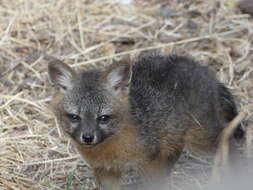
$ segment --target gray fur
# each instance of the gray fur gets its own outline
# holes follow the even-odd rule
[[[72,80],[69,80],[68,75],[64,75],[66,80],[70,81],[71,88],[67,88],[64,92],[62,97],[55,107],[55,112],[61,127],[76,142],[83,145],[82,136],[84,133],[95,134],[96,138],[94,145],[96,148],[100,143],[108,141],[109,137],[117,136],[122,130],[131,125],[136,129],[136,144],[126,145],[131,148],[125,150],[131,152],[132,150],[141,152],[146,157],[140,160],[133,160],[132,163],[137,163],[136,168],[142,169],[143,160],[149,164],[153,163],[153,160],[159,160],[159,162],[167,162],[170,166],[176,161],[185,145],[202,152],[209,153],[215,150],[217,143],[217,138],[227,122],[234,118],[237,113],[235,105],[231,94],[216,78],[215,74],[209,69],[201,65],[189,57],[175,56],[148,55],[140,58],[131,67],[130,63],[123,65],[117,63],[112,65],[104,71],[96,70],[86,70],[79,73],[69,70],[69,73],[74,73]],[[110,122],[102,124],[98,122],[98,118],[102,115],[110,115]],[[106,170],[109,176],[117,176],[114,172],[123,169],[120,164],[117,169],[111,165],[106,168],[114,168],[112,173],[107,169]],[[69,114],[73,114],[78,116],[78,122],[72,122],[65,116]],[[60,82],[54,77],[50,77],[53,83],[57,84]],[[105,169],[100,166],[94,170],[105,171]],[[127,166],[131,166],[131,160],[130,163],[123,163]],[[116,158],[111,162],[118,163]],[[221,113],[225,115],[225,119],[221,117]],[[107,187],[103,189],[109,190],[112,187]],[[99,179],[102,172],[98,172]],[[51,68],[49,63],[49,74]],[[61,68],[57,66],[53,68]]]

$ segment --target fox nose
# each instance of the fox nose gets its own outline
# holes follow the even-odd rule
[[[90,144],[92,143],[94,139],[94,135],[89,133],[85,134],[83,134],[82,138],[85,143]]]

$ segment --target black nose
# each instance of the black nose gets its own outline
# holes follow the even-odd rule
[[[94,135],[92,134],[83,134],[83,136],[82,137],[84,142],[88,144],[92,143],[94,139]]]

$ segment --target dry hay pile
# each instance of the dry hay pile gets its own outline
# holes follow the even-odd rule
[[[235,1],[174,0],[170,1],[136,1],[131,5],[123,5],[112,0],[62,0],[58,1],[46,0],[37,1],[29,0],[0,0],[0,7],[0,144],[0,189],[88,189],[94,186],[92,175],[87,167],[69,143],[61,134],[56,126],[48,105],[53,93],[47,78],[47,61],[51,56],[59,58],[79,69],[87,64],[94,65],[108,64],[113,58],[117,59],[125,55],[129,55],[133,58],[142,51],[159,49],[162,53],[168,54],[175,53],[189,54],[207,64],[218,73],[219,78],[230,88],[235,96],[240,110],[246,110],[245,122],[248,126],[246,156],[251,156],[251,134],[253,106],[253,74],[252,55],[253,21],[249,15],[243,14],[235,7]],[[201,189],[205,185],[197,178],[192,176],[190,171],[194,167],[205,176],[204,168],[200,164],[190,165],[194,157],[185,157],[179,163],[172,176],[173,189],[182,189],[173,183],[173,179],[178,178],[186,183],[195,185],[195,189]]]

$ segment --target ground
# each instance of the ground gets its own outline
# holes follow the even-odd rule
[[[94,67],[106,65],[115,60],[129,56],[133,61],[142,51],[158,51],[163,54],[187,54],[216,71],[218,77],[234,94],[239,110],[245,112],[244,126],[247,130],[247,141],[242,147],[242,154],[247,158],[251,157],[251,144],[253,124],[253,56],[252,52],[253,20],[250,15],[242,14],[237,7],[237,1],[173,0],[169,1],[161,0],[138,0],[132,1],[94,0],[43,0],[39,1],[27,0],[0,0],[0,7],[0,160],[0,190],[17,189],[23,190],[30,189],[64,189],[68,190],[85,189],[90,189],[95,186],[92,174],[87,166],[59,130],[50,111],[49,103],[53,93],[53,89],[49,83],[47,75],[47,62],[52,57],[59,58],[77,69],[89,66]],[[210,177],[206,171],[212,168],[212,164],[187,153],[187,150],[178,163],[170,179],[170,189],[189,189],[191,185],[194,190],[203,189]],[[133,183],[134,177],[123,182],[127,184]]]

